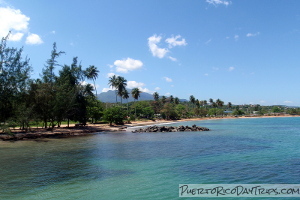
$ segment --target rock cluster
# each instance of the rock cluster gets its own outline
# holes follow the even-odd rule
[[[133,133],[150,132],[176,132],[193,131],[209,131],[209,129],[205,127],[201,127],[194,125],[192,127],[186,126],[180,126],[176,127],[170,126],[158,126],[154,125],[156,126],[150,126],[146,128],[142,128],[132,131]]]

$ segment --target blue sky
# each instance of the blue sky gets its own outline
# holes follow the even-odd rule
[[[300,81],[300,0],[292,0],[169,0],[93,0],[81,1],[77,0],[67,1],[56,0],[48,1],[32,0],[28,1],[20,0],[0,0],[0,37],[5,36],[9,30],[13,31],[9,46],[20,47],[24,46],[24,54],[30,58],[33,71],[32,78],[38,78],[46,61],[50,56],[53,42],[57,43],[58,50],[67,52],[58,59],[60,64],[71,64],[73,57],[77,56],[84,68],[94,64],[100,71],[96,84],[98,93],[108,90],[108,77],[114,74],[125,77],[128,81],[128,88],[137,87],[146,92],[152,93],[156,90],[160,95],[173,96],[189,99],[190,94],[201,100],[215,99],[219,98],[226,103],[230,101],[234,104],[252,104],[271,105],[278,104],[300,106],[300,95],[299,91]]]

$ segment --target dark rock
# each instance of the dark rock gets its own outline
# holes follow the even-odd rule
[[[176,132],[193,131],[209,131],[209,129],[205,127],[199,127],[195,125],[191,126],[193,127],[185,126],[185,127],[181,125],[182,126],[177,127],[169,126],[160,126],[153,125],[155,126],[150,126],[143,129],[142,128],[132,131],[133,133],[150,132]]]

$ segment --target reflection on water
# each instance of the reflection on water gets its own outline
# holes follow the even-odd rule
[[[206,132],[154,133],[132,133],[128,132],[103,134],[86,137],[59,139],[49,139],[39,142],[34,141],[0,142],[0,161],[1,165],[0,176],[0,199],[83,199],[153,199],[178,199],[178,184],[189,183],[258,183],[299,183],[300,162],[298,145],[300,141],[300,118],[271,118],[269,119],[229,119],[180,123],[189,126],[195,124],[207,127],[213,131]]]

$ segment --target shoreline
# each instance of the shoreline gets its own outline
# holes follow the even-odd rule
[[[239,119],[262,118],[266,118],[289,117],[300,117],[300,116],[296,115],[280,115],[276,116],[246,116],[238,117],[230,116],[220,117],[198,118],[194,118],[175,120],[158,120],[154,121],[150,120],[144,121],[134,121],[130,123],[122,125],[114,125],[110,126],[107,124],[89,124],[86,126],[80,127],[76,127],[72,123],[69,128],[65,125],[61,126],[60,128],[56,127],[52,132],[44,128],[31,128],[31,131],[26,133],[18,129],[13,129],[11,130],[13,134],[9,135],[10,134],[0,134],[0,140],[7,141],[32,140],[48,138],[64,138],[80,136],[85,136],[99,133],[100,132],[118,132],[125,131],[128,129],[154,125],[170,124],[174,123],[192,121],[214,120],[225,119]]]

